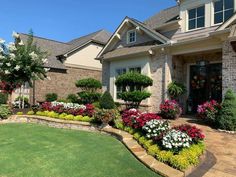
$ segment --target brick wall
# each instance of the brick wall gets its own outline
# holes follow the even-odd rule
[[[229,89],[233,89],[236,93],[236,53],[233,49],[229,41],[225,41],[223,45],[223,59],[222,59],[223,64],[222,68],[223,67],[222,73],[223,77],[223,94]]]
[[[68,67],[66,71],[56,70],[50,70],[48,74],[48,79],[43,80],[43,81],[39,80],[35,82],[35,100],[38,101],[44,101],[45,99],[45,95],[48,93],[57,93],[59,98],[65,98],[70,94],[74,93],[75,95],[78,91],[78,88],[76,88],[75,83],[77,80],[90,77],[100,80],[101,80],[101,71],[85,69]],[[30,98],[32,104],[33,96],[33,91],[31,88],[30,93]]]

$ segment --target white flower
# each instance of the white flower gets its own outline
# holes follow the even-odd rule
[[[5,42],[6,41],[0,38],[0,44],[4,44]]]
[[[23,46],[24,44],[22,40],[18,43],[18,45]]]
[[[14,31],[13,30],[12,37],[16,39],[20,37],[19,34]]]
[[[38,56],[34,51],[30,53],[29,56],[34,60],[35,60],[39,57]]]
[[[46,64],[48,63],[48,59],[44,58],[46,59],[42,59],[42,61],[45,65]]]
[[[51,71],[50,70],[50,68],[44,68],[45,72]]]
[[[14,43],[13,44],[12,42],[7,45],[9,51],[12,52],[17,50]]]
[[[4,73],[7,75],[10,74],[10,73],[7,69]]]
[[[14,69],[17,71],[19,71],[20,67],[19,65],[16,65]]]
[[[14,60],[15,58],[15,54],[11,53],[9,55],[11,60]]]
[[[9,68],[11,65],[11,63],[6,63],[6,64]]]
[[[0,53],[4,52],[3,48],[1,46],[0,49]]]

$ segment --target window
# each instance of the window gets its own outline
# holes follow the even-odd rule
[[[215,24],[221,23],[229,19],[234,13],[234,0],[218,0],[214,2],[214,24]]]
[[[132,31],[128,31],[127,34],[127,43],[130,44],[128,43],[132,43],[136,42],[136,31],[134,30],[130,30]]]
[[[205,6],[203,6],[189,10],[188,11],[188,18],[189,16],[188,25],[188,29],[190,30],[200,28],[205,26]]]
[[[117,86],[116,89],[116,98],[119,99],[119,94],[126,91],[126,88],[121,86]],[[118,76],[123,74],[126,73],[126,68],[118,68],[120,69],[116,69],[116,77],[118,77]]]

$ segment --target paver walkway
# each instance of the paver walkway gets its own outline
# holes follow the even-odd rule
[[[204,177],[236,177],[236,134],[231,134],[220,132],[209,127],[209,126],[205,125],[199,120],[195,118],[189,118],[191,117],[187,118],[179,118],[178,120],[172,121],[171,122],[172,125],[179,125],[184,123],[188,123],[195,124],[197,127],[201,128],[206,136],[205,143],[206,141],[207,150],[214,154],[214,155],[216,159],[216,163],[208,172],[204,174]]]

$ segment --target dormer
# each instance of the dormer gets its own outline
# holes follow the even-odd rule
[[[179,1],[178,1],[180,8],[180,16],[181,22],[180,20],[181,31],[184,32],[189,32],[202,29],[220,25],[229,19],[235,13],[236,7],[236,0],[181,0]]]

